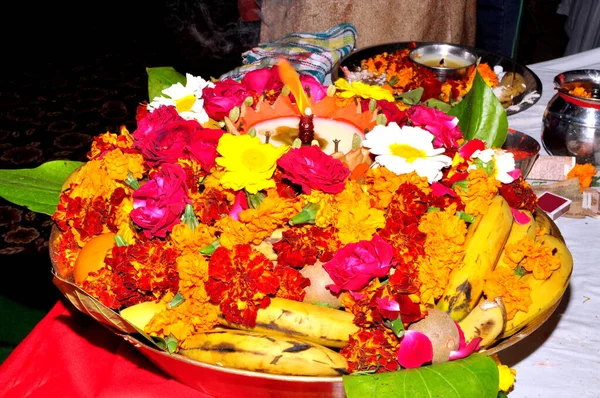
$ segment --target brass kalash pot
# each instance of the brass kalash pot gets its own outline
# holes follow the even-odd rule
[[[600,167],[600,70],[585,69],[569,71],[558,74],[554,79],[554,85],[557,92],[549,102],[543,115],[542,145],[550,154],[558,156],[575,156],[577,163],[592,163]],[[591,99],[576,94],[572,91],[577,88],[591,94]]]

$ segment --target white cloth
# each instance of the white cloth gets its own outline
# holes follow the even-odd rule
[[[517,380],[514,391],[509,394],[510,398],[536,397],[569,398],[600,397],[600,219],[575,219],[562,217],[556,221],[574,258],[574,269],[570,284],[560,305],[550,319],[535,332],[522,341],[498,354],[502,362],[517,370]],[[553,82],[555,76],[561,72],[580,69],[600,69],[600,48],[529,66],[539,77],[543,86],[541,98],[535,105],[524,111],[509,117],[509,127],[527,133],[541,142],[542,116],[548,102],[555,93]],[[543,148],[541,153],[548,154]]]

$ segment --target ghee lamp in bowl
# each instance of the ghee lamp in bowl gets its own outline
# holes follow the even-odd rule
[[[477,61],[477,54],[467,47],[453,44],[441,43],[429,43],[417,47],[409,53],[409,58],[414,62],[433,71],[438,79],[443,82],[449,79],[461,79],[467,72]]]

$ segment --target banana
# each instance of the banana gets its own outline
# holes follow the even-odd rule
[[[358,326],[353,323],[354,315],[349,312],[303,302],[280,298],[272,298],[270,305],[266,308],[258,310],[255,327],[250,330],[265,331],[287,335],[329,347],[340,348],[346,345],[350,335],[358,331]],[[221,315],[218,320],[222,325],[238,329],[249,330],[243,326],[229,323]]]
[[[202,362],[230,368],[261,372],[272,374],[306,376],[340,376],[346,374],[347,363],[345,357],[333,350],[323,346],[287,336],[265,332],[237,330],[219,330],[194,335],[184,341],[184,347],[178,353],[188,358]]]
[[[282,298],[272,298],[270,304],[266,309],[258,309],[255,328],[249,328],[228,322],[221,313],[219,317],[219,323],[230,328],[245,330],[264,331],[281,334],[305,340],[329,347],[341,348],[347,344],[350,335],[358,331],[358,326],[353,323],[354,316],[350,312]],[[127,308],[121,311],[120,315],[127,321],[142,331],[155,314],[168,308],[164,305],[151,302],[145,302]]]
[[[477,225],[471,235],[468,230],[465,245],[465,254],[462,265],[456,268],[450,273],[448,285],[437,304],[437,308],[448,313],[457,322],[463,319],[477,304],[483,292],[484,278],[487,273],[493,270],[509,235],[513,220],[513,216],[509,205],[502,196],[497,195],[492,201],[487,212],[479,217],[481,221],[476,221]]]
[[[480,347],[484,348],[489,346],[496,341],[497,337],[502,333],[505,327],[507,319],[507,315],[505,307],[501,297],[497,297],[492,300],[486,300],[482,298],[476,307],[463,319],[458,323],[464,334],[465,340],[467,343],[476,338],[481,337]]]
[[[531,295],[532,303],[527,312],[518,311],[512,319],[507,321],[506,327],[500,337],[505,338],[513,335],[534,321],[559,301],[567,287],[569,282],[573,267],[573,258],[568,248],[562,240],[552,235],[544,235],[537,238],[542,244],[546,245],[552,249],[553,256],[558,256],[562,265],[556,270],[552,274],[548,279],[544,280],[535,279],[532,274],[525,275],[522,279],[531,289]]]
[[[517,243],[522,239],[527,238],[533,240],[536,238],[537,226],[536,220],[531,212],[524,210],[524,211],[529,217],[529,221],[524,224],[519,224],[513,219],[509,235],[504,246],[504,248],[511,244]],[[498,260],[497,265],[500,264],[505,263],[505,252],[503,249]]]

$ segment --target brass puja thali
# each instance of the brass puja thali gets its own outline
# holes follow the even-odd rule
[[[392,83],[395,95],[401,95],[405,89],[416,89],[418,84],[408,84],[403,87],[402,78],[409,74],[426,74],[425,78],[430,77],[436,78],[434,72],[426,71],[427,67],[413,62],[409,57],[410,50],[424,46],[449,46],[445,43],[425,42],[395,42],[372,46],[354,51],[338,62],[332,71],[331,76],[332,83],[338,79],[347,77],[349,71],[352,76],[349,81],[357,80],[380,85]],[[455,53],[475,54],[480,60],[480,64],[486,64],[497,75],[494,92],[506,110],[508,116],[521,112],[531,107],[540,99],[542,92],[542,85],[538,76],[529,68],[516,62],[512,59],[499,54],[476,48],[452,44]],[[392,70],[396,72],[399,79],[389,74]],[[385,72],[386,66],[381,63],[389,62],[389,69]],[[414,68],[409,73],[402,70],[407,68]],[[372,62],[370,68],[366,67],[368,61]],[[375,68],[377,72],[368,73]],[[423,77],[414,79],[423,81]],[[452,85],[456,83],[448,80]]]

